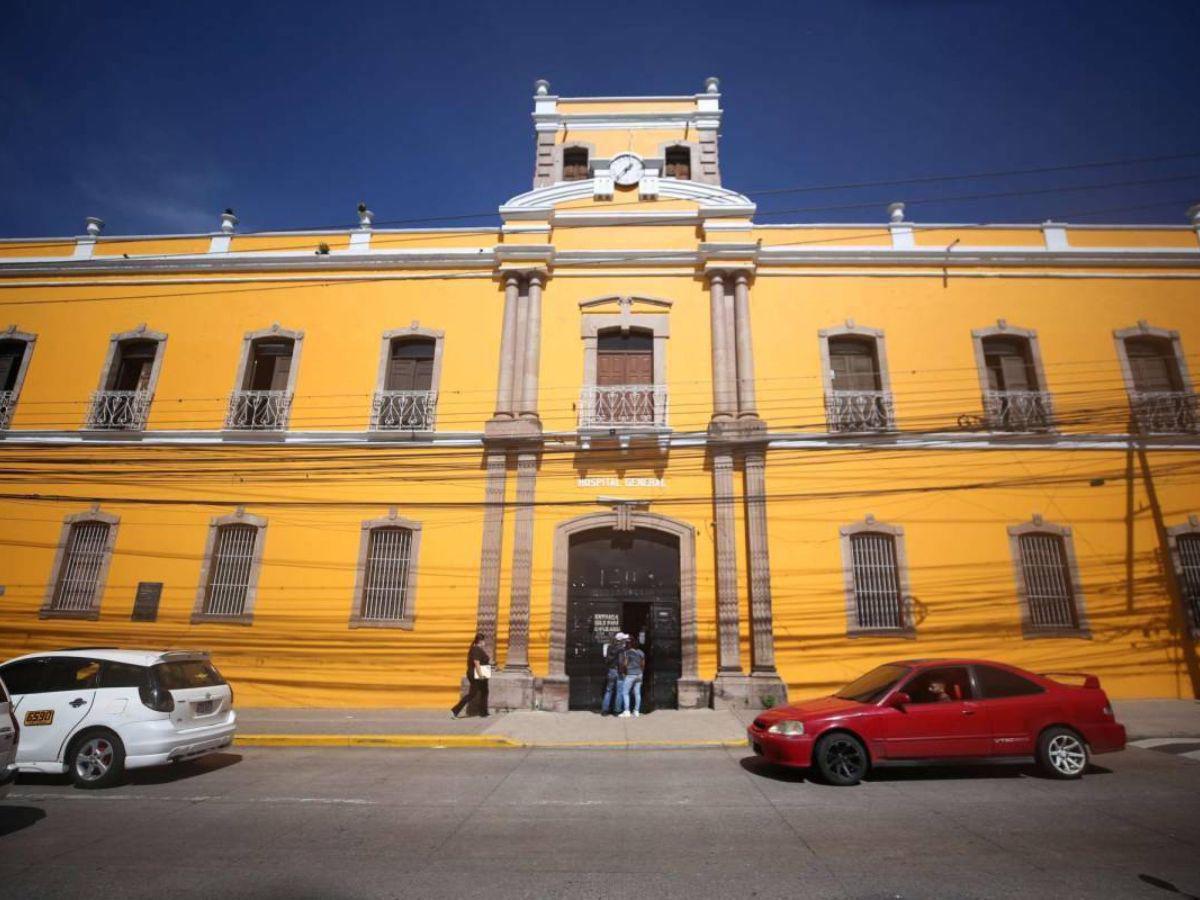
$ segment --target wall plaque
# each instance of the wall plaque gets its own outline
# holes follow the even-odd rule
[[[136,592],[134,607],[131,617],[131,621],[156,621],[159,604],[163,587],[163,582],[139,582]]]

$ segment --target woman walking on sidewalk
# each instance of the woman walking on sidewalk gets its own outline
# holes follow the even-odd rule
[[[477,698],[480,698],[481,717],[489,716],[488,706],[489,680],[491,672],[490,658],[485,649],[486,636],[482,633],[476,633],[467,655],[466,675],[469,682],[469,690],[451,710],[452,718],[458,718],[460,712]]]

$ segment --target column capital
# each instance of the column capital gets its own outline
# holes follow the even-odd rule
[[[548,272],[545,270],[532,270],[528,272],[528,281],[531,286],[544,287],[548,278]]]

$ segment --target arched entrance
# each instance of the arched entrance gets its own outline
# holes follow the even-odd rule
[[[561,711],[571,708],[599,708],[603,687],[602,646],[604,638],[617,630],[645,630],[650,649],[663,658],[653,660],[658,682],[652,687],[659,707],[700,708],[708,705],[711,685],[698,677],[695,574],[695,530],[687,523],[643,510],[620,507],[611,511],[594,513],[559,523],[555,534],[549,654],[549,669],[542,688],[542,708]],[[599,671],[599,696],[596,691],[591,664]]]
[[[682,673],[679,574],[679,541],[675,535],[644,528],[628,531],[600,528],[569,536],[566,654],[570,709],[599,710],[607,678],[603,652],[618,631],[630,634],[646,654],[646,671],[643,688],[643,709],[648,710],[678,707],[677,683]]]

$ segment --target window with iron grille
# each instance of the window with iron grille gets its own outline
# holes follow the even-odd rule
[[[1182,592],[1191,617],[1192,629],[1200,629],[1200,533],[1185,533],[1176,537],[1176,547]]]
[[[50,608],[52,612],[82,613],[94,610],[101,586],[101,579],[110,549],[109,541],[111,525],[105,522],[87,520],[71,523],[56,578]]]
[[[583,180],[589,178],[589,154],[586,148],[575,147],[563,149],[563,172],[562,177],[564,181]]]
[[[408,617],[408,589],[413,539],[413,530],[402,527],[379,527],[370,530],[363,583],[360,616],[362,620],[381,621],[396,621]]]
[[[665,160],[664,173],[666,177],[672,177],[680,179],[691,179],[691,152],[688,146],[674,146],[666,149],[665,154]]]
[[[202,611],[205,616],[241,616],[247,614],[247,603],[255,563],[259,528],[249,524],[230,524],[217,527],[209,564],[209,575],[204,597]]]
[[[1021,571],[1029,626],[1034,629],[1077,629],[1080,625],[1071,572],[1063,536],[1057,534],[1033,532],[1020,535],[1018,541]]]
[[[886,533],[865,531],[850,535],[849,542],[853,580],[855,630],[895,630],[907,628],[903,594],[895,537]]]

